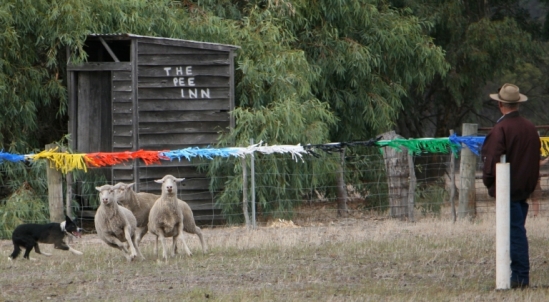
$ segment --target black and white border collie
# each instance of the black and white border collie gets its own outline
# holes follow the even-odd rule
[[[83,253],[72,248],[65,241],[66,237],[69,236],[81,237],[81,229],[66,215],[66,220],[60,223],[38,224],[22,224],[16,227],[12,234],[12,241],[15,249],[9,257],[9,261],[17,258],[21,251],[22,247],[26,249],[23,258],[28,259],[31,251],[34,247],[35,252],[47,256],[51,256],[51,254],[40,252],[39,243],[54,244],[54,248],[63,250],[67,250],[77,255],[82,255]]]

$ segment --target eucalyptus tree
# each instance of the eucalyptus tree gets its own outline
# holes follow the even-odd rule
[[[535,68],[545,64],[542,59],[542,45],[535,39],[541,37],[541,23],[529,17],[529,12],[522,6],[526,1],[510,0],[494,0],[490,1],[480,0],[425,0],[421,1],[401,0],[393,0],[393,4],[404,12],[428,20],[435,25],[426,31],[446,53],[445,59],[451,67],[448,73],[435,76],[426,86],[424,90],[418,90],[414,87],[409,87],[407,96],[403,98],[403,106],[398,120],[399,130],[403,135],[415,137],[434,136],[448,136],[449,130],[458,128],[462,122],[478,122],[489,126],[494,122],[493,117],[481,110],[485,107],[493,105],[484,89],[495,91],[501,83],[491,83],[491,81],[501,81],[506,74],[520,74],[525,75],[524,71],[529,68],[535,76]],[[531,88],[533,83],[523,83],[524,88]]]
[[[242,146],[249,144],[250,137],[271,144],[323,143],[333,141],[364,139],[390,128],[402,106],[401,100],[411,85],[422,90],[435,74],[443,75],[447,67],[444,61],[444,52],[424,32],[430,29],[430,24],[406,11],[394,9],[381,0],[314,1],[297,0],[261,1],[203,1],[89,0],[34,1],[6,0],[0,4],[0,103],[0,143],[2,148],[16,152],[36,149],[66,134],[66,113],[65,64],[67,60],[85,60],[84,41],[89,33],[118,33],[123,32],[240,45],[241,49],[237,56],[235,128],[229,135],[220,139],[221,144]],[[338,158],[302,164],[272,156],[267,158],[263,165],[265,189],[258,193],[260,205],[285,214],[312,187],[321,182],[335,181],[321,172],[336,169]],[[218,200],[228,213],[239,199],[241,185],[240,162],[217,159],[210,167],[211,174],[227,171],[231,175],[223,185],[227,188]],[[72,58],[65,58],[66,46],[72,50]],[[271,204],[271,200],[287,200]]]
[[[296,46],[304,50],[310,63],[321,71],[321,75],[313,87],[315,95],[324,102],[328,103],[339,120],[338,126],[331,129],[331,139],[335,141],[358,140],[372,137],[384,131],[392,129],[398,114],[402,107],[401,98],[405,96],[409,87],[415,87],[421,91],[438,74],[444,74],[448,68],[444,58],[444,52],[433,39],[424,33],[433,26],[428,22],[408,13],[391,8],[386,1],[328,1],[315,1],[314,5],[308,1],[296,1],[292,27],[297,37]]]
[[[3,29],[0,35],[0,98],[4,105],[0,107],[0,141],[2,148],[21,153],[41,148],[44,141],[59,140],[66,132],[66,113],[65,64],[66,60],[85,61],[84,42],[89,33],[129,33],[240,45],[242,50],[237,57],[237,98],[239,106],[233,114],[237,117],[237,127],[232,135],[220,140],[232,145],[247,145],[250,137],[273,144],[308,142],[312,143],[328,141],[328,124],[334,124],[335,120],[327,105],[315,99],[311,92],[310,83],[319,73],[309,67],[303,51],[290,47],[295,37],[288,32],[280,29],[279,20],[268,11],[249,6],[236,21],[233,16],[238,11],[233,11],[231,17],[222,18],[189,2],[185,5],[174,1],[148,1],[142,0],[112,1],[102,0],[82,1],[70,0],[53,2],[45,0],[28,1],[6,0],[0,6],[0,15]],[[270,177],[279,184],[279,194],[284,194],[284,176],[288,170],[283,168]],[[37,130],[44,126],[57,127],[47,136],[39,136]],[[299,192],[301,188],[298,173],[288,173],[293,175],[290,180]],[[71,58],[65,58],[65,47],[70,47],[73,54]],[[45,114],[53,121],[44,125],[40,123]],[[242,185],[238,175],[233,179],[235,186]],[[212,173],[216,172],[214,163]],[[273,182],[267,178],[266,183]]]
[[[250,1],[245,4],[241,1],[228,1],[198,1],[201,5],[224,16],[230,16],[247,24],[246,29],[252,24],[261,25],[253,32],[265,37],[274,32],[283,37],[286,45],[305,57],[308,65],[298,69],[306,72],[307,95],[311,94],[319,102],[327,106],[338,123],[327,123],[329,132],[327,136],[304,137],[300,135],[294,138],[301,142],[311,143],[335,141],[364,140],[391,128],[402,105],[401,100],[410,85],[422,89],[437,74],[444,74],[448,67],[444,60],[444,53],[425,32],[431,25],[412,15],[393,9],[384,1]],[[265,128],[279,128],[270,126],[260,126],[263,121],[256,118],[268,112],[277,112],[285,107],[277,107],[279,96],[271,94],[277,86],[267,85],[250,85],[244,80],[238,84],[237,99],[240,106],[236,113],[247,112],[255,124],[252,128],[240,118],[234,135],[262,137],[266,135]],[[303,164],[299,181],[305,188],[306,171],[322,170],[326,173],[316,173],[314,180],[325,184],[336,181],[333,171],[338,170],[339,156],[322,161],[320,167],[305,169]],[[271,179],[276,183],[276,179],[285,180],[278,183],[276,192],[259,192],[260,197],[279,199],[288,180],[285,176]],[[304,127],[297,127],[287,124],[284,128],[287,133],[302,133]],[[272,47],[259,49],[267,52],[261,56],[281,58]],[[288,176],[286,164],[274,174]],[[247,64],[241,64],[242,71],[248,74]],[[249,98],[249,91],[254,92],[258,97]],[[285,79],[294,81],[293,72]],[[271,123],[280,124],[278,120],[269,120],[267,124]],[[288,115],[300,112],[293,112],[288,108]],[[302,190],[295,190],[296,194],[302,194]],[[277,139],[273,142],[283,142],[286,140]],[[319,175],[324,175],[324,179],[319,180]],[[291,200],[300,200],[297,195]],[[245,54],[248,48],[242,47]],[[277,166],[274,161],[270,167]],[[261,111],[264,105],[267,111]],[[340,204],[340,210],[346,206]],[[234,203],[238,198],[232,197]],[[266,26],[274,30],[266,30]],[[298,168],[291,171],[299,172]]]

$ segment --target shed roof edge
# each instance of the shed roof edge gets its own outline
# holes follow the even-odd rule
[[[121,33],[105,34],[101,34],[91,33],[93,34],[88,34],[88,36],[97,37],[120,37],[139,38],[143,38],[159,40],[174,41],[197,43],[206,44],[216,46],[221,46],[234,49],[240,49],[241,47],[236,45],[217,43],[207,42],[192,40],[179,39],[173,38],[161,37],[147,36],[128,33]]]

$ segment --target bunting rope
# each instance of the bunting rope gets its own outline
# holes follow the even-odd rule
[[[425,153],[453,153],[457,157],[460,150],[465,146],[478,157],[485,138],[484,136],[458,136],[454,134],[447,138],[430,138],[381,140],[381,136],[365,141],[342,142],[311,145],[276,145],[270,146],[262,142],[245,147],[203,148],[193,147],[177,150],[149,151],[145,150],[116,152],[104,152],[72,154],[66,151],[58,153],[58,148],[45,150],[37,154],[19,155],[0,151],[0,163],[5,161],[14,162],[21,162],[27,160],[38,160],[45,159],[49,161],[50,167],[58,170],[65,174],[76,169],[87,171],[89,167],[102,167],[123,164],[131,160],[141,159],[147,165],[160,163],[164,160],[172,161],[176,159],[180,161],[184,159],[189,161],[194,158],[213,159],[217,157],[244,157],[248,155],[252,156],[256,153],[269,154],[290,154],[295,161],[303,160],[303,155],[312,155],[319,158],[318,150],[329,153],[334,152],[341,152],[347,147],[362,146],[382,148],[389,147],[402,151],[406,149],[414,155]],[[549,137],[540,137],[541,147],[540,152],[543,157],[549,156]]]

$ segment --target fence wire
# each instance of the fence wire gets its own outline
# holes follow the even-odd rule
[[[395,217],[394,205],[389,204],[391,199],[408,198],[413,194],[413,219],[421,219],[425,217],[438,217],[442,219],[453,219],[450,189],[455,186],[454,208],[459,217],[461,184],[460,169],[460,158],[455,158],[455,171],[450,171],[451,154],[422,154],[413,156],[414,170],[416,185],[413,192],[406,192],[407,196],[395,195],[394,186],[400,183],[406,185],[410,179],[402,179],[398,182],[391,178],[387,170],[387,162],[396,161],[395,167],[400,167],[403,172],[408,170],[407,164],[398,161],[403,158],[384,158],[380,152],[362,155],[349,152],[344,158],[343,174],[345,181],[346,204],[347,210],[344,214],[348,217],[359,219],[387,219],[392,218],[407,219],[411,217],[403,216]],[[318,171],[307,169],[302,171],[295,169],[288,173],[280,182],[268,183],[264,180],[277,173],[263,168],[274,163],[282,166],[288,162],[288,157],[280,156],[256,156],[254,176],[256,192],[267,192],[282,191],[286,193],[268,197],[264,196],[256,200],[257,222],[259,226],[275,219],[292,220],[297,223],[308,223],[341,219],[341,208],[338,209],[337,182],[339,171]],[[45,182],[25,182],[19,186],[4,170],[3,182],[0,186],[0,235],[6,239],[16,223],[45,223],[49,217],[47,213],[48,199],[47,191],[33,186],[39,186]],[[198,225],[212,227],[226,224],[230,221],[244,221],[242,211],[222,212],[217,198],[225,191],[189,192],[180,186],[178,194],[179,199],[195,199],[196,195],[206,198],[205,205],[191,204]],[[105,180],[85,180],[74,180],[70,208],[78,223],[88,231],[93,232],[93,215],[98,203],[96,187],[106,184]],[[475,178],[474,211],[476,215],[495,215],[495,199],[488,196],[487,191],[482,182],[482,163],[477,159]],[[540,184],[529,201],[531,205],[529,216],[548,216],[547,193],[549,186],[549,171],[542,166]],[[242,209],[242,188],[238,188],[234,194],[241,198],[230,202],[225,201],[225,206]],[[308,187],[294,187],[287,179],[298,179],[306,177],[312,185]],[[302,161],[297,161],[292,164],[310,167],[313,161],[322,160],[314,156],[304,156]],[[218,183],[226,183],[238,175],[216,175],[212,177]],[[140,184],[141,192],[158,186],[152,182]],[[28,165],[12,165],[10,172],[15,175],[18,169],[28,169]],[[318,182],[314,179],[333,179],[329,182]],[[539,202],[539,208],[532,207],[532,202]],[[456,183],[450,183],[452,172]],[[246,191],[253,195],[250,184]],[[339,153],[335,152],[331,156],[338,157]],[[29,212],[37,214],[45,215],[29,215]],[[42,194],[33,194],[36,192],[46,192]],[[249,195],[247,201],[253,200]],[[284,196],[295,196],[290,198]]]

